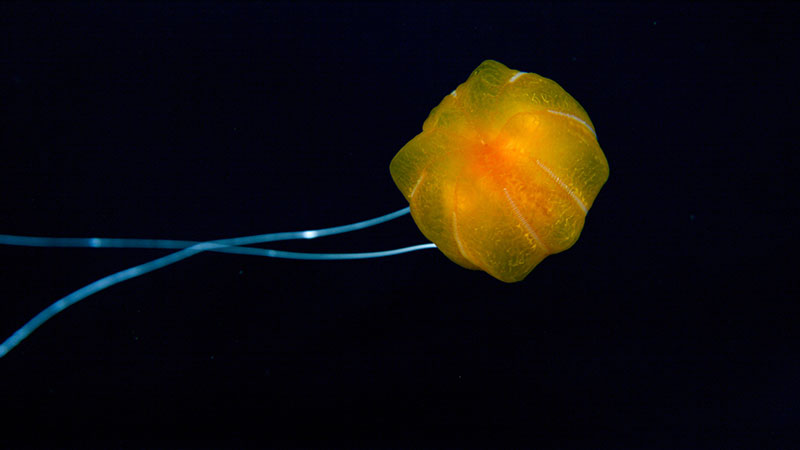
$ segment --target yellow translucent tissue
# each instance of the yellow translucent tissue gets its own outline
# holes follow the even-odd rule
[[[608,163],[598,143],[592,122],[581,105],[553,81],[535,74],[513,70],[496,61],[486,60],[433,110],[423,125],[423,131],[404,146],[391,161],[390,172],[397,186],[409,202],[412,216],[423,234],[450,259],[465,268],[482,270],[504,282],[519,282],[548,255],[568,249],[579,237],[587,213],[609,174]]]

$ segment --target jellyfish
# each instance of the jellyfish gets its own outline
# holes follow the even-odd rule
[[[588,114],[577,101],[553,81],[536,74],[513,70],[496,61],[488,60],[480,64],[465,81],[443,99],[424,122],[422,132],[408,142],[390,162],[390,175],[410,206],[372,219],[324,229],[274,233],[207,241],[100,238],[49,238],[0,234],[0,245],[45,247],[146,248],[177,250],[170,254],[103,277],[59,299],[36,315],[0,344],[0,359],[17,346],[39,327],[65,309],[103,289],[162,268],[207,251],[278,258],[333,261],[384,257],[436,248],[455,263],[467,269],[480,270],[503,282],[521,282],[546,256],[566,250],[578,240],[588,212],[609,174],[609,167]],[[429,243],[390,250],[361,253],[302,253],[251,247],[256,244],[289,240],[317,238],[361,230],[410,214]]]

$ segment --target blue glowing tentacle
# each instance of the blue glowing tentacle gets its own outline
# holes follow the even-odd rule
[[[376,258],[389,256],[436,247],[431,243],[380,252],[323,254],[290,252],[241,246],[261,243],[297,239],[309,239],[355,231],[389,221],[409,213],[409,207],[377,218],[346,225],[316,230],[265,234],[203,242],[176,240],[83,238],[53,238],[0,235],[0,245],[10,245],[56,247],[87,247],[98,248],[105,247],[182,249],[176,252],[104,277],[85,286],[56,301],[36,315],[0,344],[0,359],[4,356],[40,326],[59,313],[70,306],[101,290],[122,282],[162,268],[205,251],[211,251],[291,259],[320,260],[338,260]]]
[[[199,241],[156,239],[100,238],[64,238],[24,236],[0,234],[0,245],[44,247],[116,248],[184,249],[202,243],[214,243],[219,245],[205,250],[210,251],[233,253],[239,252],[223,249],[227,246],[240,246],[287,240],[310,239],[344,233],[366,228],[386,222],[410,213],[411,208],[407,207],[386,215],[352,224],[322,229],[291,232],[282,232],[208,241]]]

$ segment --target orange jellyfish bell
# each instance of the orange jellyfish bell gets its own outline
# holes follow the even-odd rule
[[[519,282],[548,255],[566,250],[576,242],[583,227],[586,214],[609,175],[608,163],[597,141],[594,128],[588,115],[578,102],[553,81],[535,74],[511,70],[499,62],[487,60],[474,70],[468,79],[433,109],[423,125],[423,131],[404,146],[392,160],[390,170],[395,183],[409,202],[412,216],[423,234],[451,260],[468,269],[479,269],[504,282]]]

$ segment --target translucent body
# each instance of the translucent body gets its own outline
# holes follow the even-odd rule
[[[584,108],[555,82],[538,75],[511,70],[499,62],[489,60],[482,63],[465,82],[433,109],[423,125],[423,131],[401,149],[389,165],[393,179],[410,204],[411,214],[422,232],[450,259],[465,268],[482,270],[505,282],[521,281],[547,255],[568,249],[579,237],[587,212],[609,175],[608,163],[597,141],[593,126]]]

